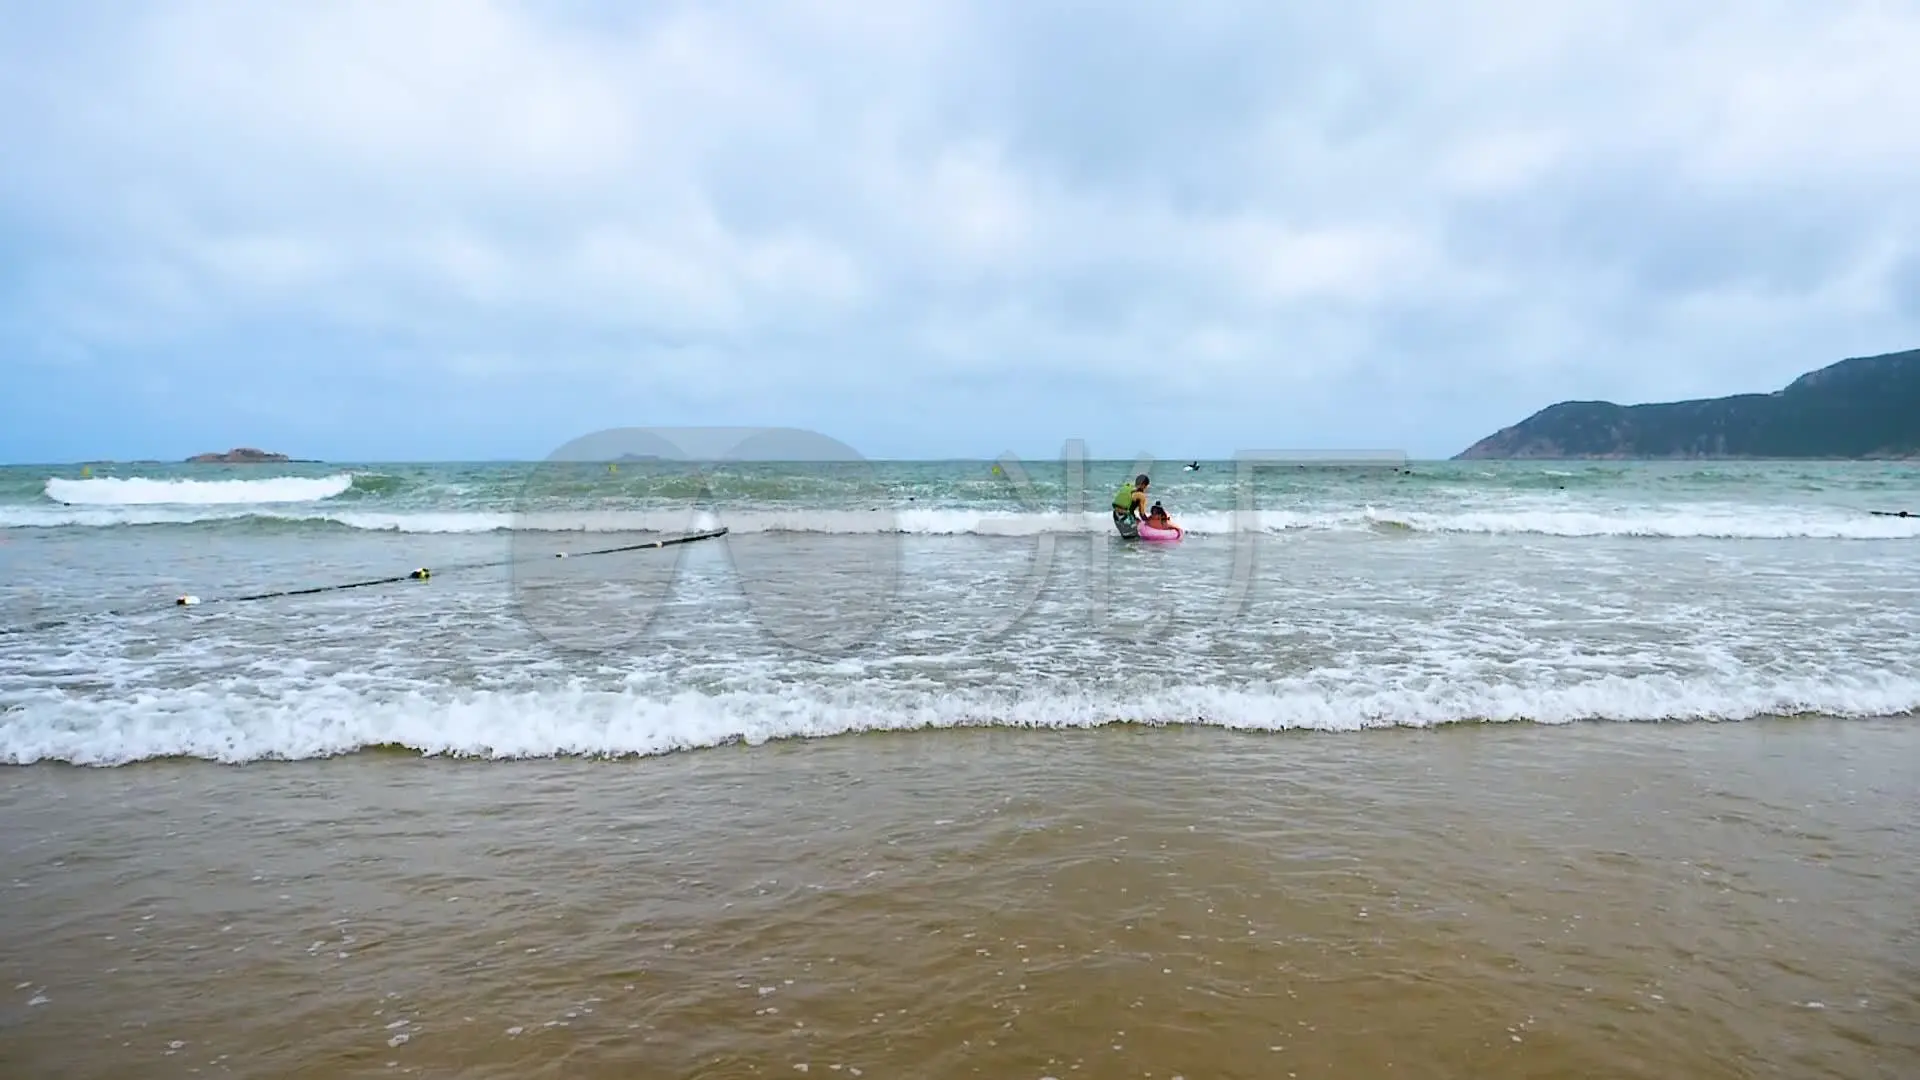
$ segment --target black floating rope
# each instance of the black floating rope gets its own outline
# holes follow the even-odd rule
[[[233,603],[283,597],[307,595],[413,580],[429,580],[432,572],[424,567],[405,575],[339,584],[334,584],[222,598],[217,599],[208,603]],[[182,596],[175,601],[176,606],[191,606],[201,603],[196,597]],[[464,569],[493,564],[475,564],[474,567],[457,567],[448,569]]]
[[[365,580],[218,598],[202,602],[197,596],[185,595],[176,598],[174,606],[181,607],[236,603],[294,596],[302,596],[411,581],[429,581],[435,573],[431,568],[421,567],[401,575]],[[577,558],[662,548],[725,536],[729,530],[723,527],[712,530],[575,553],[555,552],[552,558]],[[53,628],[77,621],[85,616],[77,616],[0,629],[0,635],[16,634]],[[533,560],[542,556],[526,556],[522,558],[460,564],[443,568],[441,573],[506,566]],[[158,608],[109,610],[98,614],[106,616],[125,616],[158,610]]]
[[[1878,516],[1903,518],[1920,517],[1920,514],[1916,514],[1905,510],[1899,511],[1869,511],[1869,515]]]

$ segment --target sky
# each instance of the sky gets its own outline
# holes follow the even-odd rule
[[[1225,458],[1239,451],[1392,449],[1436,459],[1564,398],[1641,402],[1770,390],[1828,362],[1920,346],[1920,4],[1890,0],[1503,0],[1100,4],[814,0],[741,4],[470,0],[76,3],[12,6],[0,46],[0,462],[182,457],[241,444],[334,461],[532,459],[607,427],[776,425],[816,432],[870,458],[1057,456],[1070,438],[1098,457]]]

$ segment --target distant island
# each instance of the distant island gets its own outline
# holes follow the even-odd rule
[[[285,463],[291,460],[287,455],[259,450],[254,448],[243,447],[232,449],[224,453],[212,452],[199,454],[186,459],[186,463],[253,464],[256,463]]]
[[[1453,459],[1900,459],[1920,457],[1920,348],[1912,351],[1846,359],[1803,375],[1778,392],[1627,406],[1603,401],[1567,401],[1550,406],[1475,443]]]

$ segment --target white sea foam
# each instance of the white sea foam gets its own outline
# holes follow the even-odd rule
[[[176,755],[225,762],[318,758],[389,745],[425,754],[498,758],[650,755],[731,743],[834,736],[857,732],[982,726],[1071,729],[1122,723],[1191,723],[1254,731],[1350,731],[1393,726],[1428,727],[1453,723],[1701,720],[1734,721],[1772,714],[1818,713],[1844,717],[1895,715],[1920,710],[1920,679],[1889,672],[1807,677],[1608,675],[1542,686],[1456,680],[1416,687],[1300,679],[1251,687],[1173,686],[1145,700],[1109,700],[1091,693],[955,694],[870,685],[818,690],[796,685],[779,692],[681,693],[669,696],[647,687],[610,690],[558,685],[529,690],[459,691],[444,686],[403,693],[369,691],[343,681],[312,684],[270,695],[240,694],[214,685],[148,692],[133,700],[89,700],[46,689],[16,704],[0,726],[0,762],[18,765],[49,760],[102,767]]]
[[[0,506],[0,528],[47,527],[101,527],[241,521],[326,523],[360,530],[458,534],[516,530],[542,532],[675,532],[724,526],[734,533],[878,534],[1012,536],[1112,534],[1106,512],[1079,515],[966,509],[822,510],[627,511],[623,510],[532,512],[370,510],[283,506],[268,511],[213,504],[210,498],[204,508],[178,505]],[[1176,520],[1195,540],[1244,532],[1335,531],[1652,538],[1893,540],[1920,538],[1920,518],[1879,517],[1840,508],[1745,508],[1734,506],[1678,505],[1614,510],[1530,507],[1414,511],[1374,507],[1181,514]]]
[[[1861,511],[1821,508],[1746,507],[1715,504],[1609,510],[1527,508],[1414,512],[1367,509],[1367,519],[1378,524],[1397,525],[1418,532],[1545,535],[1549,536],[1750,539],[1900,539],[1920,537],[1920,518],[1876,517]]]
[[[48,478],[44,490],[48,498],[64,504],[86,506],[191,506],[291,504],[319,501],[341,495],[351,488],[354,479],[350,473],[318,478],[282,477],[210,480],[94,477],[82,479]]]

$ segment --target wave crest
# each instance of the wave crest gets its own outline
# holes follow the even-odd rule
[[[1423,689],[1382,684],[1169,687],[1149,700],[1114,701],[1083,693],[1006,697],[876,687],[791,687],[782,692],[662,693],[658,687],[610,689],[565,685],[523,690],[457,690],[447,687],[384,693],[330,681],[244,693],[234,688],[181,688],[143,695],[139,700],[89,700],[47,690],[14,706],[0,732],[0,763],[62,762],[105,767],[174,756],[228,762],[312,759],[398,746],[424,755],[490,758],[644,756],[737,743],[955,727],[1079,729],[1119,724],[1196,724],[1246,731],[1341,731],[1496,722],[1559,724],[1578,722],[1737,721],[1773,715],[1817,714],[1853,718],[1910,714],[1920,707],[1920,680],[1883,672],[1796,678],[1612,676],[1551,685],[1463,682]]]
[[[97,477],[81,479],[49,478],[43,488],[48,499],[71,506],[175,506],[260,505],[316,502],[342,495],[353,486],[354,476],[345,473],[319,478],[283,477],[213,480]]]

